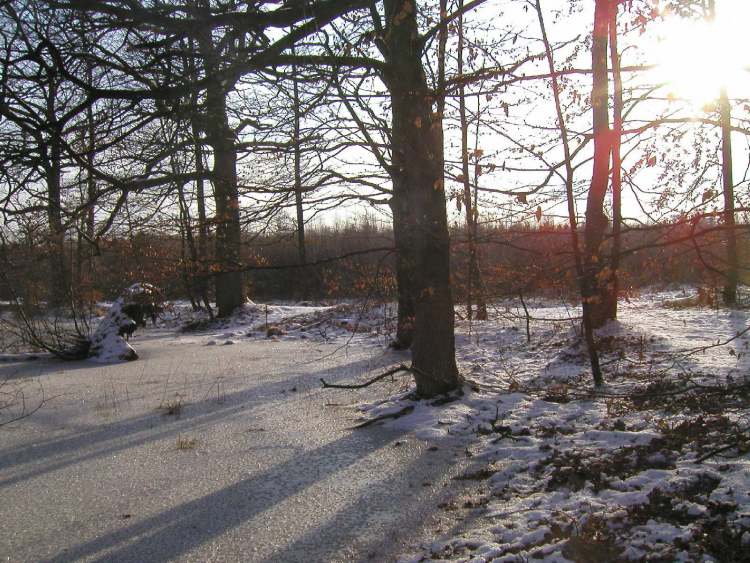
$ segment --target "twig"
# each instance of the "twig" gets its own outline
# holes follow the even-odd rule
[[[530,315],[526,304],[524,299],[523,292],[519,290],[519,297],[524,310],[525,315],[526,327],[527,343],[531,343],[530,324]]]
[[[682,359],[704,352],[711,349],[724,346],[740,338],[750,332],[750,325],[742,330],[737,332],[734,336],[727,338],[722,341],[720,340],[714,343],[707,345],[690,349],[684,350],[675,354],[675,357]]]
[[[715,449],[702,456],[695,461],[695,463],[701,463],[706,460],[714,456],[737,447],[739,446],[740,442],[739,440],[727,445],[720,448]]]
[[[412,373],[414,369],[402,364],[385,372],[361,384],[336,384],[328,383],[322,378],[320,378],[323,388],[350,389],[359,389],[367,387],[389,376],[395,375],[397,373],[403,371]]]

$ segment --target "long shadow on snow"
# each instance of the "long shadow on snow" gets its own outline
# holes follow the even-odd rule
[[[689,373],[693,371],[697,374],[712,375],[716,374],[706,373],[706,367],[701,364],[701,354],[682,356],[693,348],[698,348],[702,346],[711,346],[715,342],[705,339],[688,348],[675,346],[671,340],[660,344],[656,349],[665,354],[668,361],[676,361],[672,366]],[[715,321],[716,326],[725,327],[725,334],[721,336],[722,341],[730,338],[747,327],[748,315],[742,311],[732,310],[721,310],[722,317],[715,313],[716,317]],[[739,338],[733,343],[738,349],[744,340]],[[747,358],[738,359],[738,368],[747,362]],[[731,344],[725,347],[728,354]],[[727,370],[737,372],[735,368]]]
[[[76,464],[116,453],[123,450],[195,430],[239,414],[246,416],[255,408],[300,397],[300,393],[286,393],[292,388],[315,388],[320,384],[308,385],[316,373],[304,372],[274,382],[262,381],[251,387],[223,395],[221,404],[214,397],[185,404],[179,418],[166,417],[155,411],[107,424],[103,427],[40,442],[32,445],[24,444],[0,450],[0,470],[33,463],[34,465],[26,471],[0,480],[0,488],[7,486]],[[358,373],[365,365],[369,367],[378,363],[377,359],[373,362],[361,360],[318,371],[333,381],[349,378],[352,373]],[[89,450],[93,447],[97,449],[76,455],[79,450]],[[205,384],[209,388],[215,384],[211,381]]]
[[[195,548],[237,527],[279,503],[337,472],[350,466],[396,439],[402,433],[380,430],[376,432],[350,433],[317,449],[300,454],[257,475],[237,482],[215,492],[177,506],[118,530],[66,550],[53,558],[56,562],[70,562],[85,558],[93,558],[97,561],[150,561],[177,558]],[[289,475],[295,475],[297,479],[289,480]]]
[[[395,474],[382,477],[357,499],[352,502],[324,524],[309,531],[292,543],[276,551],[262,562],[273,563],[280,561],[311,561],[306,555],[320,548],[321,539],[325,538],[327,548],[324,560],[330,560],[344,547],[354,547],[366,558],[382,561],[395,559],[403,550],[400,542],[413,542],[417,533],[425,524],[428,516],[440,510],[437,505],[438,501],[434,488],[421,485],[425,478],[434,483],[456,473],[457,461],[447,453],[442,454],[425,453]],[[374,534],[368,532],[383,524],[384,519],[387,523],[387,529]]]

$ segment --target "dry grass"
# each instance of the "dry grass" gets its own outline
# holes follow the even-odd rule
[[[197,445],[198,441],[196,438],[186,437],[182,436],[178,436],[176,443],[177,450],[183,451],[195,449]]]
[[[179,418],[182,412],[183,407],[182,398],[179,394],[174,399],[170,400],[162,401],[157,410],[158,410],[165,416],[173,416]]]

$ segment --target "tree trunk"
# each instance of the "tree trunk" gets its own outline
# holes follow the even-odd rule
[[[434,96],[427,85],[421,60],[421,45],[416,23],[416,6],[412,0],[386,0],[384,4],[388,28],[385,39],[389,56],[385,79],[391,95],[392,107],[392,145],[394,176],[398,177],[414,221],[413,244],[415,250],[414,289],[416,311],[412,361],[418,394],[423,397],[430,397],[457,389],[460,383],[455,357],[453,300],[450,283],[449,244],[442,169],[443,153],[439,120],[431,111]]]
[[[729,306],[735,306],[737,301],[738,263],[734,194],[733,169],[731,135],[731,109],[726,88],[722,88],[719,101],[722,138],[722,176],[724,207],[723,218],[724,222],[727,258],[726,276],[722,294],[724,303]]]
[[[302,299],[307,299],[309,292],[308,273],[305,267],[307,263],[303,198],[303,191],[301,165],[302,156],[301,151],[301,110],[296,66],[292,65],[293,85],[293,107],[294,117],[293,130],[294,160],[294,188],[296,212],[298,263],[300,267],[299,290]],[[294,54],[294,47],[291,52]]]
[[[207,275],[209,234],[209,227],[206,209],[205,183],[202,176],[205,171],[203,159],[203,149],[200,136],[200,129],[197,118],[193,116],[191,120],[191,125],[194,147],[195,170],[198,176],[196,183],[196,193],[198,220],[197,230],[198,232],[196,249],[197,253],[197,265],[195,285],[198,294],[210,318],[214,318],[209,297],[209,287]]]
[[[50,160],[47,173],[47,211],[49,234],[49,280],[50,284],[49,301],[50,306],[60,306],[66,304],[70,287],[69,270],[65,257],[64,237],[65,233],[62,220],[61,191],[61,143],[58,132],[55,132],[50,142],[49,153]]]
[[[720,90],[719,102],[722,142],[721,146],[722,160],[722,180],[724,209],[723,214],[726,248],[726,269],[724,285],[722,294],[725,305],[736,306],[738,278],[738,264],[734,194],[733,169],[731,134],[731,109],[727,89],[724,85]],[[708,20],[715,21],[716,13],[715,0],[708,0]]]
[[[179,203],[179,216],[178,225],[180,236],[180,270],[185,290],[194,312],[201,308],[196,301],[195,296],[195,247],[192,239],[190,219],[184,197],[184,190],[182,185],[178,185]],[[190,254],[190,258],[188,258],[188,250]]]
[[[586,210],[584,272],[582,283],[583,310],[587,311],[593,329],[603,326],[608,320],[606,304],[613,289],[609,272],[604,266],[602,247],[608,223],[604,210],[604,202],[608,184],[611,147],[611,133],[609,127],[608,96],[608,67],[607,62],[608,33],[611,5],[610,0],[596,0],[592,53],[593,86],[591,99],[592,103],[594,146],[593,168],[591,184],[588,193]]]
[[[481,285],[477,236],[478,209],[475,201],[478,191],[478,186],[480,165],[478,160],[479,118],[479,97],[477,97],[477,117],[475,141],[474,196],[472,190],[469,169],[470,160],[468,150],[469,123],[467,118],[465,88],[462,80],[459,89],[459,115],[461,134],[462,171],[463,183],[463,196],[462,201],[464,205],[468,254],[466,300],[467,318],[470,320],[475,317],[479,320],[487,320],[487,311]],[[458,18],[457,26],[458,34],[457,59],[457,68],[459,77],[463,76],[464,66],[464,38],[463,15]],[[463,0],[459,0],[458,9],[463,9]],[[473,305],[476,301],[476,312]]]
[[[613,99],[613,128],[611,138],[612,168],[612,242],[611,257],[609,267],[609,282],[611,289],[602,296],[604,304],[605,313],[607,320],[613,320],[617,318],[619,287],[619,269],[621,246],[621,229],[622,225],[621,202],[622,174],[621,144],[622,140],[623,100],[623,91],[618,44],[617,21],[617,9],[615,5],[611,10],[609,28],[610,56],[614,86]]]
[[[393,186],[393,194],[390,203],[393,219],[394,244],[396,248],[396,278],[398,297],[398,308],[397,331],[396,337],[391,346],[398,350],[410,348],[413,344],[416,310],[414,271],[416,266],[416,260],[413,236],[414,227],[413,222],[413,215],[410,211],[408,188],[404,183],[404,178],[399,173],[395,172],[391,174]]]
[[[47,200],[47,216],[49,232],[49,292],[48,299],[51,306],[56,307],[67,303],[70,289],[70,273],[65,257],[65,248],[64,244],[65,232],[62,219],[61,188],[62,182],[62,132],[57,121],[55,106],[58,88],[54,75],[50,80],[46,103],[46,119],[52,131],[46,149],[48,161],[46,165]]]
[[[461,154],[463,193],[462,202],[464,206],[469,256],[467,273],[466,294],[466,310],[469,321],[473,318],[473,304],[472,300],[473,294],[474,268],[473,227],[472,229],[473,217],[472,193],[470,184],[468,142],[468,122],[466,113],[465,85],[461,80],[459,90],[459,116],[461,136]],[[460,81],[463,74],[463,52],[464,48],[463,19],[461,15],[458,20],[457,70]],[[463,2],[459,0],[458,10],[462,8]]]
[[[203,128],[206,133],[206,138],[213,151],[213,162],[212,177],[214,188],[216,236],[215,241],[215,290],[218,315],[222,317],[228,316],[245,302],[241,257],[241,236],[237,174],[237,158],[234,132],[229,124],[226,103],[227,87],[217,80],[210,80],[206,90],[205,111]],[[213,44],[211,35],[207,32],[199,35],[198,41],[205,68],[206,75],[210,76],[218,70],[221,62]]]
[[[481,279],[480,262],[480,251],[478,241],[478,186],[481,167],[479,160],[480,101],[480,97],[477,95],[477,103],[474,151],[475,155],[473,203],[471,216],[469,238],[469,248],[470,268],[469,273],[472,280],[472,287],[476,288],[473,295],[476,302],[476,313],[475,318],[478,320],[487,320],[487,309],[483,284]],[[467,195],[471,198],[471,192]]]
[[[185,195],[184,184],[180,181],[177,186],[179,210],[179,224],[181,235],[181,269],[187,294],[194,310],[200,309],[199,305],[201,298],[200,286],[202,279],[200,275],[200,264],[198,250],[193,232],[192,220],[188,203]],[[173,155],[171,162],[173,173],[177,174],[179,169],[175,158]]]
[[[229,126],[226,111],[225,93],[217,86],[211,85],[207,91],[206,132],[208,141],[213,151],[213,166],[212,175],[214,187],[216,235],[215,248],[217,270],[215,274],[215,291],[219,317],[228,316],[245,302],[240,250],[241,246],[241,237],[236,165],[237,158],[233,132]]]
[[[88,169],[86,173],[87,206],[85,212],[85,231],[87,244],[85,246],[85,277],[86,289],[93,288],[93,283],[96,267],[96,258],[98,251],[96,240],[96,202],[98,195],[97,183],[93,171],[97,148],[96,125],[92,106],[88,106],[86,113],[86,120],[88,132],[88,139],[86,159]],[[93,83],[93,72],[90,64],[87,68],[87,78],[89,83]]]
[[[583,295],[584,266],[579,242],[577,214],[575,205],[574,184],[574,171],[567,127],[560,97],[560,86],[557,78],[553,52],[548,39],[540,0],[536,0],[536,7],[552,84],[553,95],[560,134],[565,160],[565,182],[567,206],[576,274]],[[586,345],[589,356],[595,386],[603,386],[603,379],[600,366],[599,357],[594,338],[589,308],[583,307],[583,326]]]

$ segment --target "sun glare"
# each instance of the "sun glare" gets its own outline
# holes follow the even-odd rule
[[[656,80],[665,83],[668,95],[689,101],[694,107],[700,108],[717,100],[721,88],[726,87],[731,97],[750,95],[750,55],[745,38],[747,24],[750,19],[750,2],[735,0],[717,1],[717,18],[712,22],[687,20],[672,15],[662,23],[656,48],[657,66],[655,72]]]

